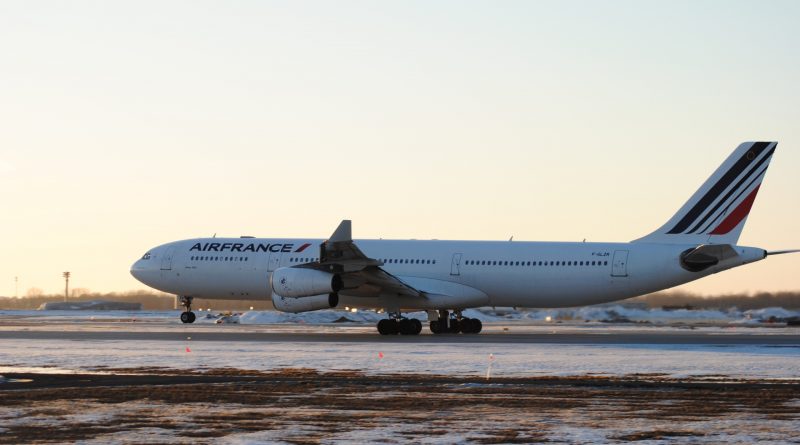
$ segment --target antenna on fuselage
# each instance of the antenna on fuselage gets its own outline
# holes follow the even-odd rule
[[[511,242],[513,241],[513,234],[509,239],[508,241]]]

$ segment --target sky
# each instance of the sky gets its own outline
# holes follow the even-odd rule
[[[336,1],[7,1],[0,2],[0,228],[5,236],[0,256],[0,295],[14,295],[17,276],[20,296],[32,287],[55,293],[63,289],[62,271],[72,271],[72,286],[103,292],[145,288],[128,274],[130,265],[152,246],[178,239],[207,236],[328,237],[342,219],[352,219],[355,238],[476,239],[550,241],[630,241],[662,226],[741,141],[778,140],[779,146],[739,243],[771,249],[800,248],[800,127],[800,2],[791,1]],[[800,256],[783,255],[686,285],[681,289],[704,294],[799,290]]]

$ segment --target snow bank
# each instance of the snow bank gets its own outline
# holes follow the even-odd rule
[[[672,310],[639,308],[622,305],[609,305],[607,306],[593,306],[565,309],[548,309],[508,310],[496,311],[491,308],[468,309],[463,311],[464,317],[475,318],[485,322],[522,321],[539,322],[556,321],[625,322],[646,322],[656,324],[703,322],[747,324],[755,324],[771,321],[784,321],[789,318],[800,317],[800,311],[792,311],[782,308],[769,308],[742,312],[736,309],[724,310],[698,310],[680,309]],[[375,323],[387,315],[367,310],[355,312],[339,310],[323,310],[306,313],[294,314],[273,311],[252,311],[242,314],[238,321],[243,324],[264,324],[297,323],[319,324],[330,323]],[[409,317],[427,321],[427,315],[424,311],[404,314]]]

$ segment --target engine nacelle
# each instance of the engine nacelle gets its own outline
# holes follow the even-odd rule
[[[326,272],[311,269],[282,267],[275,270],[271,276],[271,285],[273,292],[279,296],[295,298],[317,296],[324,294],[335,293],[342,289],[343,285],[341,278],[337,275]]]
[[[272,295],[272,301],[275,309],[284,312],[296,313],[333,308],[338,305],[338,295],[334,293],[324,295],[317,295],[300,298],[282,297],[275,294]]]

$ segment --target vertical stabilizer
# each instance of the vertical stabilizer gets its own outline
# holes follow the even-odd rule
[[[678,244],[736,244],[746,221],[778,142],[746,142],[741,144],[703,184],[669,221],[656,231],[633,242],[644,242]]]

